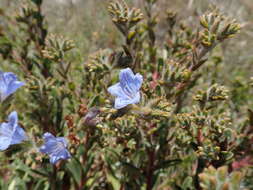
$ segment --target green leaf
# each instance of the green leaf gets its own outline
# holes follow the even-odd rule
[[[79,184],[81,180],[82,168],[82,166],[80,162],[76,159],[71,159],[71,161],[70,162],[66,164],[66,166],[69,171],[73,176],[76,182],[77,183]]]
[[[120,186],[120,181],[108,172],[107,175],[107,179],[112,185],[114,190],[119,190],[121,185]]]

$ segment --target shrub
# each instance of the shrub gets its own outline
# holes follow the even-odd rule
[[[253,101],[247,93],[252,93],[252,79],[247,81],[236,79],[231,87],[226,87],[215,78],[217,67],[222,61],[222,56],[218,55],[222,44],[239,33],[241,26],[238,22],[221,13],[216,7],[211,7],[209,11],[199,18],[199,24],[193,27],[181,20],[176,12],[168,10],[161,19],[154,10],[158,0],[145,0],[143,10],[129,6],[124,0],[116,0],[108,3],[108,12],[115,27],[121,35],[122,40],[116,48],[99,49],[88,56],[85,62],[74,39],[50,33],[41,10],[43,0],[26,0],[23,6],[16,15],[8,16],[4,12],[0,15],[5,19],[5,25],[0,26],[0,53],[1,57],[0,90],[1,109],[0,142],[1,158],[0,185],[1,189],[107,189],[123,190],[156,189],[160,190],[175,189],[252,189],[252,140],[253,112],[248,105]],[[248,109],[248,116],[244,115],[238,120],[241,105]],[[162,38],[158,30],[159,21],[165,25]]]

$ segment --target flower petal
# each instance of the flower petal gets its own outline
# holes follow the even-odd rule
[[[3,150],[7,148],[11,145],[14,144],[18,144],[22,142],[23,140],[27,139],[27,137],[24,130],[18,125],[18,118],[17,113],[18,112],[14,111],[10,113],[8,117],[8,121],[7,123],[5,122],[1,124],[0,125],[0,150]]]
[[[10,124],[10,125],[14,126],[18,124],[18,116],[16,111],[14,111],[10,113],[8,117],[8,121]]]
[[[63,149],[63,150],[59,152],[56,154],[54,154],[50,155],[50,162],[51,164],[55,164],[60,160],[65,160],[71,158],[71,156],[69,152],[65,149]]]
[[[125,107],[130,104],[135,104],[139,102],[140,100],[140,94],[138,91],[135,96],[133,97],[135,98],[124,98],[118,97],[115,99],[115,103],[114,108],[116,109],[120,109]]]
[[[11,138],[13,131],[12,133],[13,126],[12,126],[8,123],[2,123],[0,126],[0,149],[1,151],[6,149],[10,146],[11,142]]]
[[[0,135],[0,151],[6,150],[10,145],[11,141],[11,138],[7,137],[9,136],[4,136]]]
[[[20,87],[24,85],[24,82],[20,82],[15,74],[11,72],[7,72],[5,73],[1,71],[0,72],[0,100],[1,102],[5,100],[8,96],[12,94]]]
[[[25,131],[19,126],[18,125],[12,137],[11,145],[14,144],[18,144],[27,139],[27,137]]]
[[[135,76],[133,72],[130,68],[126,68],[126,69],[121,70],[119,75],[119,79],[121,84],[124,85],[128,83],[133,82],[133,80]]]
[[[130,95],[136,92],[136,89],[134,81],[135,76],[131,69],[129,68],[128,68],[121,70],[120,74],[119,75],[119,76],[121,87],[128,96],[132,96]]]
[[[44,141],[46,141],[50,139],[55,139],[55,136],[48,132],[47,132],[45,133],[44,133],[43,137]]]
[[[64,147],[67,147],[67,143],[68,143],[66,139],[67,138],[61,137],[57,137],[56,140],[64,145]]]
[[[7,97],[5,93],[7,90],[7,84],[5,83],[4,74],[1,70],[0,72],[0,102],[1,102]]]
[[[0,127],[0,136],[7,136],[11,138],[13,133],[14,128],[15,127],[9,124],[11,123],[7,123],[5,122],[1,124]]]
[[[63,159],[67,159],[71,157],[71,156],[67,149],[66,150],[67,144],[67,140],[63,137],[56,137],[54,136],[50,133],[45,133],[43,136],[43,138],[45,142],[40,148],[39,150],[40,152],[48,154],[50,158],[50,163],[54,164],[58,162],[59,160]]]
[[[18,79],[16,75],[14,73],[10,72],[6,72],[4,73],[3,74],[4,80],[6,84],[8,84],[13,81],[17,81]]]
[[[8,96],[12,94],[19,88],[25,84],[24,82],[17,81],[13,81],[9,83],[6,93],[6,96]]]
[[[45,139],[45,143],[40,147],[39,151],[46,154],[53,154],[58,147],[57,144],[56,138],[55,137],[53,138],[48,138],[46,141]]]
[[[114,96],[122,97],[126,95],[125,94],[121,87],[120,83],[116,83],[116,84],[112,86],[107,89],[110,94]]]
[[[134,81],[135,85],[138,90],[140,89],[143,81],[143,76],[138,73],[135,75],[135,80]]]
[[[0,149],[1,151],[6,149],[10,146],[13,132],[13,126],[8,123],[2,123],[0,126]]]
[[[52,140],[49,141],[45,143],[45,144],[40,147],[39,151],[42,153],[49,154],[49,155],[54,153],[55,151],[56,149],[57,151],[57,144],[55,140],[55,142]]]

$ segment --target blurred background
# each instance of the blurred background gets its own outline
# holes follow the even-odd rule
[[[83,55],[87,55],[99,48],[111,47],[120,42],[120,35],[116,29],[111,23],[110,17],[106,9],[109,0],[45,0],[42,7],[46,20],[50,32],[67,36],[74,39],[78,44],[78,46],[83,48]],[[162,19],[164,13],[168,10],[176,11],[181,19],[194,25],[198,21],[197,17],[207,10],[210,5],[215,5],[224,13],[239,21],[244,27],[240,36],[235,40],[233,40],[234,46],[230,46],[237,49],[233,51],[233,55],[227,56],[227,62],[231,64],[242,64],[251,60],[253,56],[252,50],[253,44],[253,28],[252,24],[253,20],[253,0],[158,0],[157,8],[159,12],[158,18]],[[0,0],[0,7],[9,15],[13,14],[24,5],[24,0]],[[129,5],[130,4],[144,9],[142,0],[128,0]],[[161,34],[167,29],[161,26],[158,29]]]

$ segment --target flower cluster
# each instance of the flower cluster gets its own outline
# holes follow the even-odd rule
[[[137,104],[140,100],[140,89],[143,81],[143,77],[138,72],[135,76],[133,72],[129,67],[120,71],[119,78],[120,82],[108,88],[108,91],[114,96],[116,96],[114,108],[117,109],[121,109],[125,107],[130,104]],[[10,145],[19,144],[28,139],[28,138],[23,128],[20,127],[18,123],[18,116],[16,110],[8,115],[8,122],[5,122],[0,125],[0,150],[2,151],[7,149]],[[71,156],[67,148],[67,140],[63,137],[55,137],[52,133],[46,132],[43,136],[44,144],[38,150],[42,153],[48,154],[50,158],[50,163],[55,164],[59,161],[69,159]],[[0,72],[0,99],[2,103],[8,96],[14,93],[17,89],[26,83],[18,81],[17,76],[12,73],[8,73]]]
[[[28,140],[28,136],[22,127],[18,123],[18,115],[16,111],[12,111],[8,117],[8,121],[0,124],[0,150],[3,151],[10,147],[12,145],[19,144],[24,141]],[[71,156],[67,149],[67,140],[63,137],[55,137],[50,133],[44,133],[43,138],[46,143],[39,148],[40,152],[48,154],[50,157],[50,163],[55,164],[60,160],[64,160],[70,158]],[[16,75],[10,72],[4,72],[0,71],[0,98],[1,104],[5,100],[19,88],[26,83],[19,81]]]

